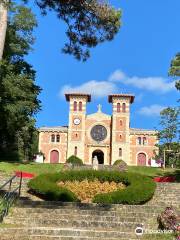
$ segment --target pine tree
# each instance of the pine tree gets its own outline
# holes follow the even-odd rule
[[[119,30],[120,26],[121,11],[116,9],[110,5],[106,1],[100,0],[39,0],[34,1],[39,7],[43,15],[47,14],[48,10],[56,12],[58,18],[63,21],[67,25],[67,29],[66,33],[69,41],[65,43],[64,49],[62,49],[64,53],[68,54],[73,55],[76,59],[85,61],[90,55],[90,49],[105,41],[111,41]],[[8,8],[3,4],[9,0],[0,0],[0,6],[3,10],[4,15],[2,15],[4,19],[3,22],[0,18],[1,25],[0,26],[0,39],[5,39],[7,20],[7,12]],[[3,50],[3,42],[0,41],[0,60]],[[22,2],[28,2],[28,0],[22,0]]]
[[[35,72],[30,64],[26,62],[25,57],[29,52],[31,50],[34,39],[32,34],[33,30],[36,25],[36,20],[30,9],[23,6],[18,6],[13,4],[10,8],[10,16],[8,20],[6,38],[3,56],[3,58],[0,62],[0,152],[1,156],[14,153],[15,155],[29,158],[32,154],[31,150],[31,146],[33,143],[33,138],[35,134],[35,122],[34,115],[40,110],[40,102],[37,97],[40,92],[40,88],[35,83]]]
[[[173,60],[172,59],[170,69],[169,71],[169,75],[177,77],[180,77],[180,53],[177,53]],[[180,89],[180,80],[177,80],[176,83],[176,87],[179,91]]]

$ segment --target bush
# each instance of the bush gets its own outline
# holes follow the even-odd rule
[[[164,212],[161,213],[158,217],[159,226],[161,229],[174,230],[175,232],[178,222],[178,218],[176,214],[175,213],[174,209],[171,207],[167,207]]]
[[[113,166],[121,165],[122,163],[127,165],[123,160],[119,159],[117,160],[113,163]]]
[[[67,163],[71,163],[73,165],[78,166],[82,166],[83,165],[83,161],[79,158],[76,156],[73,155],[67,159]]]
[[[28,185],[33,192],[39,196],[46,200],[50,200],[68,202],[74,202],[78,201],[78,200],[74,193],[65,188],[59,187],[56,184],[57,179],[58,181],[58,175],[56,174],[43,174],[41,175],[40,175],[34,179],[31,180]]]
[[[121,171],[126,171],[127,169],[127,163],[122,160],[116,160],[113,165],[114,167]]]
[[[56,182],[63,181],[63,182],[70,181],[82,181],[86,179],[90,181],[97,179],[101,182],[106,182],[104,181],[112,182],[112,181],[117,183],[121,182],[128,186],[123,190],[118,190],[114,192],[99,194],[96,195],[93,200],[94,203],[122,204],[142,204],[146,202],[152,198],[156,187],[156,183],[150,178],[139,174],[115,171],[107,171],[103,170],[99,171],[91,170],[70,170],[68,171],[62,171],[61,173],[45,174],[40,175],[29,182],[28,186],[37,194],[41,195],[45,199],[51,200],[68,201],[79,201],[78,197],[73,193],[65,188],[58,187]]]

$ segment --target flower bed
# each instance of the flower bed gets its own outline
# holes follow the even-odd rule
[[[154,180],[156,182],[175,182],[175,177],[171,176],[164,176],[162,177],[155,177]]]
[[[79,198],[81,202],[87,203],[91,203],[95,195],[103,193],[108,193],[113,192],[119,190],[125,189],[126,186],[122,183],[110,182],[106,181],[102,183],[97,179],[96,179],[93,181],[89,181],[86,179],[82,181],[68,181],[64,182],[62,181],[58,183],[58,186],[67,188],[69,190],[73,192]]]
[[[92,201],[95,203],[123,204],[142,204],[146,202],[151,199],[154,193],[156,187],[156,183],[149,177],[138,174],[125,172],[121,173],[117,171],[105,171],[85,170],[81,171],[76,170],[64,171],[60,173],[48,174],[44,174],[40,175],[33,179],[29,183],[29,187],[34,193],[40,195],[43,199],[69,202],[74,201],[80,201],[80,197],[64,186],[58,186],[58,182],[68,182],[78,181],[80,182],[84,180],[93,181],[97,179],[100,183],[109,182],[122,183],[126,185],[126,188],[123,190],[116,190],[112,192],[104,193],[100,193],[95,195]]]
[[[15,175],[18,177],[21,177],[22,175],[22,178],[27,178],[31,179],[31,178],[35,177],[35,174],[29,173],[27,172],[15,171]]]

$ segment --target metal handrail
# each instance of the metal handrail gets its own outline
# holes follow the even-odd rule
[[[8,215],[9,209],[17,198],[19,198],[21,193],[22,179],[22,173],[21,171],[20,177],[20,181],[17,187],[12,190],[12,184],[13,180],[18,176],[15,175],[12,177],[7,181],[0,187],[0,193],[5,193],[1,196],[0,194],[1,199],[0,200],[0,222],[2,222],[4,217]],[[9,188],[5,190],[4,188],[7,186],[8,186],[9,183]]]

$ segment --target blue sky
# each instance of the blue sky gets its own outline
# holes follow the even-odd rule
[[[60,22],[53,13],[49,13],[46,17],[42,17],[38,9],[32,5],[33,12],[37,15],[38,23],[38,27],[35,32],[36,40],[34,47],[34,51],[27,57],[29,62],[32,64],[37,72],[37,84],[41,86],[43,90],[40,96],[42,103],[42,110],[37,116],[37,126],[47,126],[68,125],[68,104],[63,96],[63,91],[85,91],[92,92],[92,102],[88,104],[87,111],[89,113],[95,112],[99,103],[103,105],[102,110],[106,113],[111,114],[111,105],[108,103],[107,96],[110,93],[126,92],[135,94],[136,98],[131,108],[131,127],[145,128],[150,129],[158,126],[159,118],[159,111],[164,107],[177,105],[178,93],[174,87],[172,78],[168,78],[168,69],[172,58],[180,49],[180,33],[179,29],[180,19],[180,1],[178,0],[139,0],[112,0],[111,3],[118,8],[121,8],[123,13],[122,20],[122,26],[119,32],[113,41],[102,44],[91,51],[91,58],[85,63],[79,62],[71,56],[62,54],[61,49],[66,41],[65,31],[66,27],[63,22]]]

